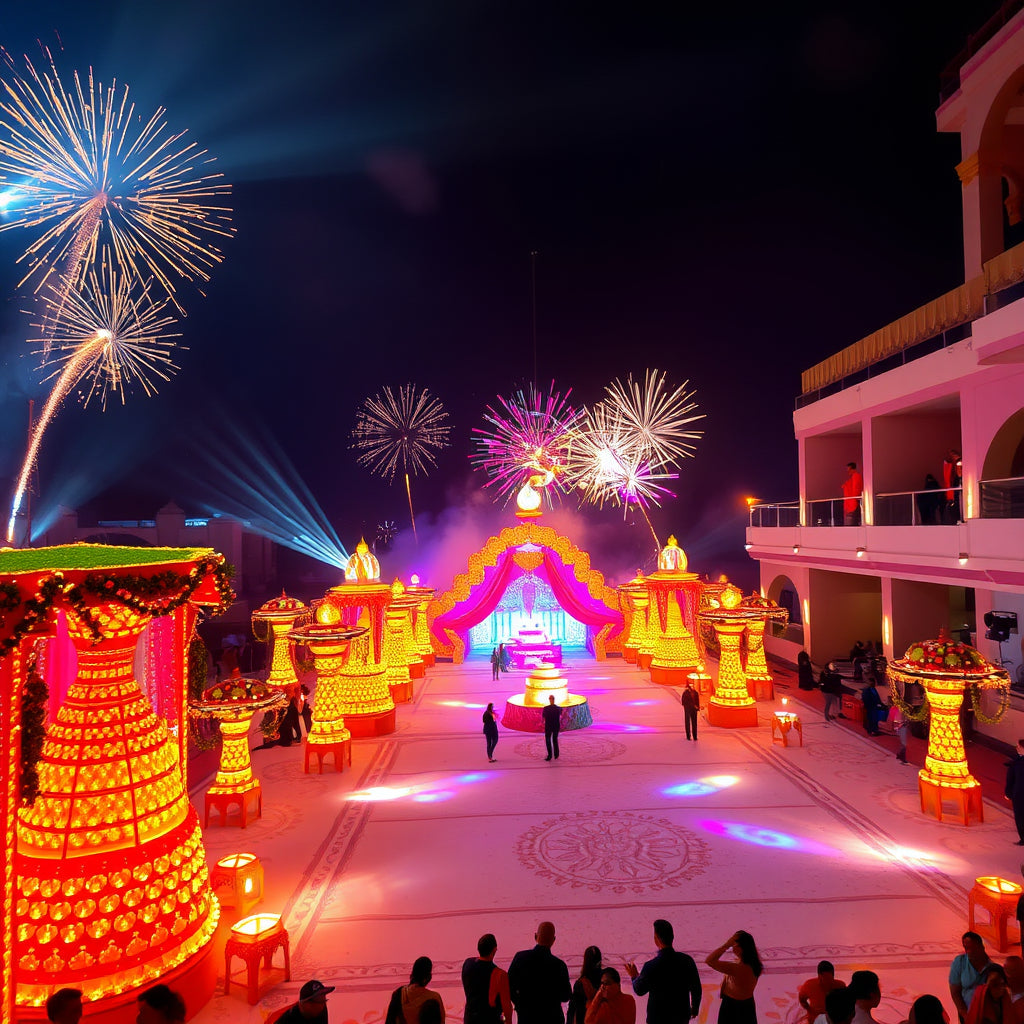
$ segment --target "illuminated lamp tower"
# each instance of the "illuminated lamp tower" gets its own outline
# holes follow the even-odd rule
[[[239,825],[246,827],[250,808],[254,809],[256,818],[262,817],[262,794],[260,781],[253,776],[249,744],[249,732],[254,714],[286,703],[285,694],[258,680],[239,677],[228,678],[205,690],[202,701],[190,704],[190,713],[219,720],[222,743],[219,763],[214,782],[206,792],[205,803],[204,828],[209,826],[210,810],[217,809],[222,824],[227,824],[229,806],[239,804]]]
[[[647,619],[649,599],[646,585],[642,574],[638,571],[637,576],[628,583],[620,585],[617,589],[620,596],[620,605],[629,622],[626,638],[623,644],[623,658],[628,663],[637,665],[640,651],[647,639],[648,630]],[[650,654],[653,656],[653,645]]]
[[[346,760],[351,763],[351,731],[346,725],[343,697],[348,683],[341,671],[353,640],[365,633],[365,627],[348,627],[342,624],[340,611],[331,604],[322,601],[316,608],[314,615],[315,621],[296,628],[289,635],[289,639],[307,647],[313,660],[316,688],[312,714],[312,727],[305,742],[304,771],[309,774],[311,757],[315,756],[321,771],[324,759],[328,754],[333,755],[335,771],[342,771]]]
[[[418,599],[406,595],[404,585],[396,578],[391,587],[391,601],[385,612],[383,644],[383,654],[386,667],[386,679],[392,698],[396,704],[411,702],[413,695],[413,677],[422,678],[424,667],[415,649],[411,620]]]
[[[684,685],[689,674],[702,668],[696,642],[687,621],[692,625],[699,598],[701,586],[698,575],[687,571],[687,556],[678,546],[674,536],[670,536],[666,546],[659,555],[658,570],[645,578],[650,603],[648,630],[655,635],[653,654],[650,664],[651,679],[658,684]]]
[[[385,611],[392,598],[390,586],[380,581],[380,564],[362,539],[345,566],[345,582],[328,590],[322,602],[338,610],[342,624],[363,627],[367,632],[354,640],[347,659],[340,671],[343,684],[340,709],[352,736],[357,738],[388,734],[396,731],[395,706],[386,678],[386,666],[383,659],[383,636]]]
[[[708,720],[711,725],[733,728],[740,727],[757,727],[757,710],[755,701],[748,693],[740,652],[742,638],[751,616],[750,610],[740,609],[742,594],[738,588],[730,584],[722,592],[719,606],[702,609],[699,613],[701,620],[712,623],[720,650],[717,682],[714,695],[708,702]]]
[[[266,682],[269,686],[276,687],[290,694],[299,683],[292,660],[287,635],[305,620],[310,611],[307,605],[297,599],[288,597],[283,589],[281,596],[268,601],[251,613],[254,635],[261,641],[270,641],[270,667]],[[257,625],[267,627],[261,637]]]
[[[47,732],[37,766],[39,791],[33,802],[19,808],[16,829],[8,822],[8,850],[14,880],[5,897],[13,900],[13,940],[3,952],[12,969],[17,1004],[39,1007],[61,986],[81,989],[93,1015],[132,1015],[137,991],[160,980],[190,993],[190,1004],[197,1009],[211,996],[217,973],[209,954],[219,912],[210,886],[200,825],[185,789],[178,741],[154,712],[132,672],[138,638],[150,619],[198,603],[225,605],[232,597],[220,556],[203,549],[145,549],[78,545],[12,553],[36,568],[7,572],[0,553],[0,575],[27,603],[5,611],[5,629],[18,614],[38,629],[59,609],[66,611],[69,636],[77,653],[77,675]],[[184,709],[184,677],[176,681]]]
[[[436,593],[435,588],[421,585],[418,575],[412,575],[411,584],[407,589],[407,594],[411,597],[415,597],[417,601],[414,618],[414,635],[416,651],[422,660],[425,668],[432,667],[435,663],[435,654],[430,639],[428,616],[427,612],[429,603]]]
[[[764,640],[767,621],[778,621],[784,623],[788,621],[788,612],[773,601],[756,592],[743,598],[740,607],[750,610],[753,614],[748,621],[746,637],[746,656],[744,668],[749,692],[753,688],[753,696],[758,700],[772,700],[774,696],[773,678],[769,671],[765,655]]]
[[[989,724],[1001,719],[1009,702],[1009,676],[1005,671],[990,663],[975,649],[951,638],[943,628],[938,639],[911,644],[903,658],[889,663],[886,673],[893,701],[909,719],[921,720],[929,714],[931,718],[925,767],[919,771],[919,790],[922,812],[943,820],[943,804],[945,800],[953,801],[963,825],[969,825],[972,817],[984,821],[981,786],[968,769],[959,715],[965,692],[969,690],[976,716]],[[1000,705],[993,716],[986,714],[979,705],[982,692],[989,689],[999,691]],[[923,690],[923,701],[913,698],[914,690]]]

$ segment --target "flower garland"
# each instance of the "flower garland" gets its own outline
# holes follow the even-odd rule
[[[990,687],[983,687],[972,683],[969,687],[972,707],[976,719],[984,724],[989,725],[998,723],[1003,717],[1010,704],[1010,692],[1008,684],[997,688],[1000,696],[1000,704],[994,716],[990,716],[982,712],[980,697],[983,689],[994,689]]]
[[[901,687],[907,683],[906,679],[890,670],[888,674],[888,680],[890,684],[890,694],[892,703],[897,706],[905,720],[913,722],[925,722],[930,716],[930,705],[926,698],[920,706],[915,708],[906,701]]]
[[[207,576],[211,576],[220,602],[209,610],[211,615],[222,614],[236,597],[230,583],[234,568],[213,555],[200,560],[188,574],[178,574],[171,570],[147,576],[137,575],[115,575],[101,572],[90,574],[80,585],[68,584],[63,573],[58,570],[41,580],[37,593],[23,602],[24,615],[11,629],[11,634],[0,643],[0,657],[4,657],[21,642],[23,637],[37,628],[45,621],[53,605],[61,596],[90,633],[94,641],[102,640],[102,630],[85,600],[86,596],[116,602],[148,616],[161,616],[170,613],[190,600]],[[0,584],[0,616],[17,608],[19,591],[15,584]]]
[[[21,696],[20,777],[20,795],[25,804],[31,807],[40,793],[39,775],[37,766],[42,754],[45,737],[46,706],[49,698],[49,689],[37,669],[37,659],[33,657],[27,667]]]

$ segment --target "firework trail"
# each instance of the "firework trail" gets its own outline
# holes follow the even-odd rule
[[[508,398],[498,397],[499,409],[489,405],[484,416],[487,427],[472,429],[475,453],[470,457],[474,467],[486,473],[489,478],[485,486],[493,486],[506,503],[531,477],[540,476],[545,483],[557,482],[561,487],[561,478],[568,461],[570,447],[577,430],[581,414],[568,401],[571,390],[562,395],[555,391],[553,381],[546,393],[531,385]],[[551,488],[545,487],[549,502]]]
[[[231,190],[220,174],[204,170],[213,159],[182,132],[170,132],[162,106],[147,119],[137,114],[127,86],[102,86],[90,71],[84,79],[76,70],[68,87],[62,82],[49,49],[43,49],[47,67],[39,72],[26,56],[22,73],[6,50],[1,53],[8,70],[0,80],[0,184],[4,185],[7,215],[0,229],[36,228],[36,237],[17,261],[27,265],[19,287],[33,279],[36,293],[56,276],[65,295],[79,286],[105,245],[125,273],[143,280],[154,278],[182,314],[173,281],[179,277],[196,283],[209,281],[209,270],[224,259],[212,240],[232,235],[228,208],[220,202]]]
[[[391,482],[399,468],[404,475],[413,533],[417,541],[409,472],[426,474],[437,465],[435,453],[450,445],[450,427],[443,423],[449,417],[441,402],[425,388],[418,390],[416,385],[409,384],[398,389],[397,395],[388,386],[375,396],[365,398],[352,433],[352,448],[359,452],[357,462]]]
[[[44,323],[33,325],[48,331],[45,338],[29,339],[30,344],[51,346],[56,367],[45,379],[55,381],[39,418],[33,426],[26,456],[19,476],[7,530],[7,542],[12,544],[16,519],[44,434],[61,404],[77,387],[83,406],[95,398],[106,408],[107,400],[115,395],[124,403],[127,391],[137,386],[149,397],[157,391],[154,379],[166,381],[177,368],[168,354],[180,334],[167,332],[176,321],[163,312],[169,300],[151,301],[151,282],[142,287],[129,282],[104,253],[99,270],[89,271],[80,291],[63,292],[60,288],[46,301],[47,311]]]

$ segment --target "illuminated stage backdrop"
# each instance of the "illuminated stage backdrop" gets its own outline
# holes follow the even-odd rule
[[[135,1001],[136,991],[159,980],[190,990],[193,1006],[211,996],[216,970],[208,955],[219,912],[209,884],[200,826],[184,785],[179,743],[145,697],[132,673],[138,635],[152,617],[173,614],[183,618],[182,643],[191,633],[195,604],[224,608],[233,598],[222,557],[209,550],[76,546],[0,552],[0,679],[4,700],[0,737],[7,759],[3,788],[5,858],[0,1023],[13,1021],[14,1004],[39,1007],[56,987],[77,987],[85,993],[93,1020],[114,1019]],[[32,647],[38,638],[52,635],[58,613],[64,610],[79,669],[34,765],[21,762],[22,690],[30,676]],[[178,675],[178,699],[184,712],[185,673]],[[37,791],[19,793],[19,784],[30,783],[37,772]]]
[[[467,654],[469,631],[493,612],[509,585],[520,576],[532,573],[549,586],[563,609],[587,628],[587,648],[600,661],[611,651],[621,651],[623,618],[615,591],[605,585],[603,575],[590,567],[590,555],[551,528],[540,525],[535,518],[524,518],[518,526],[505,528],[496,536],[490,537],[481,549],[469,556],[467,571],[458,575],[449,590],[430,603],[429,613],[433,644],[436,653],[461,663]]]

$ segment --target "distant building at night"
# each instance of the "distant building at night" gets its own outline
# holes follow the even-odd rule
[[[800,498],[789,503],[752,507],[747,550],[759,563],[763,591],[791,610],[791,626],[769,641],[769,650],[792,661],[803,646],[817,664],[847,656],[855,640],[881,642],[886,657],[902,657],[910,642],[935,637],[941,626],[975,644],[990,661],[1002,661],[1016,684],[1010,712],[999,725],[981,728],[1012,744],[1024,731],[1024,273],[1024,11],[1003,15],[979,31],[943,81],[938,130],[961,135],[962,156],[957,168],[963,195],[964,283],[804,372],[794,421],[799,453]],[[851,461],[862,476],[863,494],[859,502],[842,491]]]
[[[45,532],[44,540],[48,546],[80,542],[159,547],[209,547],[222,554],[235,570],[233,583],[241,603],[226,616],[226,621],[248,620],[248,605],[256,607],[278,587],[277,546],[270,540],[247,529],[242,521],[227,515],[191,516],[171,501],[158,510],[152,518],[132,519],[105,519],[83,522],[76,511],[65,508]]]

